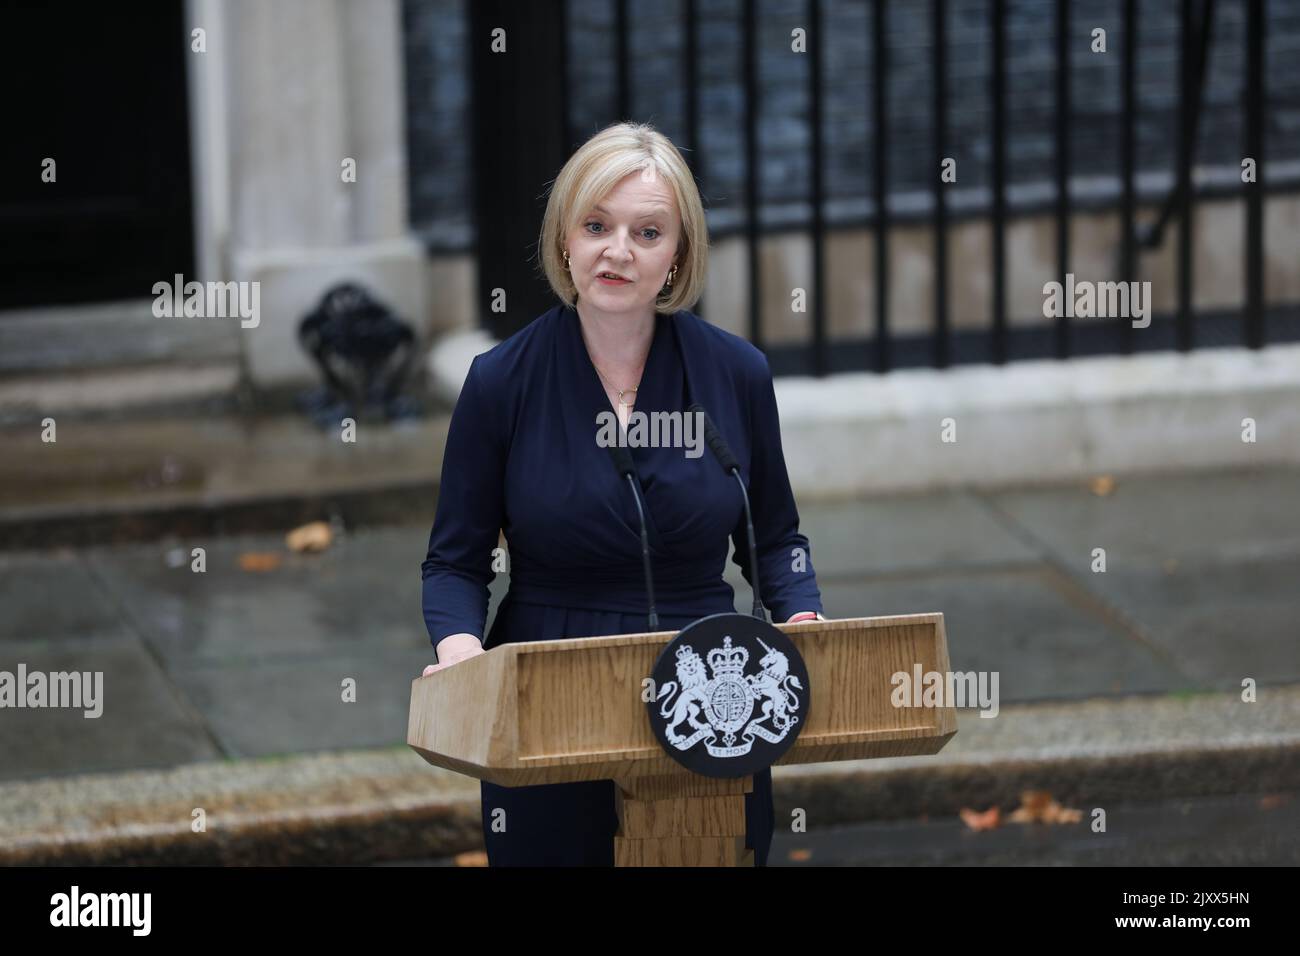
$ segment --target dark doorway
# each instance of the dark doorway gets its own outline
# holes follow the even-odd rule
[[[220,54],[192,53],[181,1],[141,4],[72,2],[8,4],[0,15],[0,94],[5,106],[3,164],[0,195],[0,308],[151,297],[152,284],[194,269],[186,57]],[[46,157],[55,160],[55,182],[44,182],[41,175]]]
[[[558,301],[545,281],[539,265],[537,243],[546,204],[546,189],[566,161],[564,0],[476,0],[470,7],[471,97],[475,215],[478,263],[478,295],[487,329],[498,338],[507,338]],[[508,38],[510,55],[493,54],[489,45],[497,28]],[[507,292],[508,311],[499,313],[486,310],[498,288]]]

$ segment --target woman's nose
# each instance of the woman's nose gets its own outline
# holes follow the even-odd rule
[[[630,238],[622,234],[616,233],[611,241],[611,245],[607,253],[610,257],[619,261],[625,261],[629,251]]]

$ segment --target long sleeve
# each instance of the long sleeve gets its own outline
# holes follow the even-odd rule
[[[802,611],[824,611],[811,559],[809,540],[798,531],[799,519],[782,450],[779,417],[770,365],[760,352],[761,368],[750,375],[749,386],[752,453],[748,491],[753,516],[763,603],[772,613],[774,621],[783,622],[792,614]],[[735,562],[752,588],[747,534],[743,516],[732,534]]]
[[[488,601],[488,587],[494,576],[492,568],[493,549],[497,547],[504,516],[505,437],[499,427],[500,416],[482,380],[481,356],[474,359],[452,415],[445,447],[437,509],[422,570],[422,606],[427,629],[433,646],[446,636],[462,632],[473,634],[483,641]]]

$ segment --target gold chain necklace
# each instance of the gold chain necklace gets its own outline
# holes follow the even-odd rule
[[[592,363],[603,383],[608,387],[618,392],[618,404],[624,407],[630,408],[634,404],[635,399],[631,402],[624,401],[623,397],[626,392],[637,393],[639,385],[639,377],[637,386],[621,389],[611,383],[596,365],[593,360]],[[645,370],[643,361],[641,372]]]
[[[644,373],[644,369],[648,359],[648,355],[643,359],[638,375],[637,385],[627,388],[619,388],[612,384],[596,364],[594,360],[590,358],[590,348],[586,341],[586,334],[582,332],[583,342],[590,360],[600,379],[605,386],[618,392],[618,404],[625,408],[631,408],[635,401],[630,402],[624,401],[624,395],[629,392],[634,394],[638,391],[640,376]]]

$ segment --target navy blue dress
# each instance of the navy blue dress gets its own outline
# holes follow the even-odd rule
[[[489,650],[504,643],[643,632],[647,627],[639,522],[632,492],[596,439],[599,413],[613,411],[582,338],[577,311],[560,304],[473,361],[449,425],[436,514],[423,567],[423,616],[433,645],[454,632],[475,634]],[[656,327],[634,407],[636,412],[683,411],[694,401],[702,403],[739,461],[753,510],[762,596],[777,623],[802,610],[823,610],[807,539],[800,531],[783,455],[772,376],[765,356],[749,342],[684,311],[656,317]],[[677,630],[705,615],[734,611],[734,589],[722,579],[730,538],[744,578],[751,577],[740,489],[707,449],[693,459],[680,447],[632,447],[632,455],[644,498],[660,629]],[[481,782],[484,836],[490,865],[612,865],[617,822],[613,781],[602,781],[509,788]],[[755,775],[753,792],[746,797],[747,841],[758,865],[765,865],[774,828],[770,770]],[[510,584],[489,634],[483,636],[498,530],[508,543]],[[494,809],[505,808],[506,832],[491,831]]]

